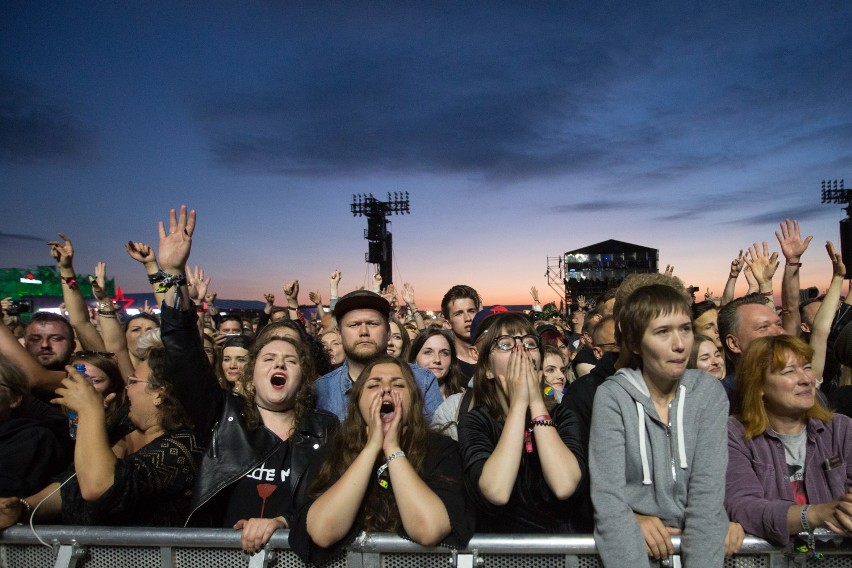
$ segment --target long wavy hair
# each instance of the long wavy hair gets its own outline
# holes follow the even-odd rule
[[[443,379],[439,379],[440,390],[445,398],[457,393],[464,392],[467,386],[463,375],[459,367],[456,348],[454,339],[449,331],[433,328],[427,328],[422,331],[412,340],[408,359],[410,363],[417,363],[417,359],[426,341],[430,338],[436,336],[441,336],[446,340],[449,346],[451,363],[447,373]]]
[[[411,340],[406,329],[401,321],[395,317],[391,316],[389,319],[389,324],[394,323],[397,327],[400,333],[400,337],[402,342],[402,346],[399,353],[393,355],[403,360],[408,360],[411,344]],[[388,340],[389,342],[392,331],[389,327],[388,334]]]
[[[359,407],[359,402],[372,369],[379,364],[393,364],[397,366],[408,387],[411,404],[401,431],[400,446],[414,470],[420,475],[423,469],[429,433],[423,413],[423,398],[408,364],[394,357],[382,356],[368,364],[361,373],[350,391],[348,410],[340,432],[330,444],[329,456],[311,485],[311,494],[315,498],[322,494],[341,477],[365,446],[368,438],[367,423],[362,416]],[[362,528],[369,532],[399,532],[402,525],[397,505],[392,490],[382,488],[371,476],[362,505],[364,516]],[[376,469],[384,462],[381,454],[376,456]]]
[[[805,363],[811,363],[814,352],[810,346],[801,340],[787,335],[760,337],[750,343],[743,356],[737,371],[734,392],[734,404],[736,417],[745,426],[744,439],[748,440],[764,434],[769,425],[769,418],[765,408],[763,390],[768,375],[782,370],[787,364],[788,359],[791,355]],[[827,422],[831,421],[832,415],[820,402],[816,396],[814,405],[802,414],[806,421],[811,418]]]
[[[296,351],[301,371],[301,383],[296,394],[294,410],[295,414],[294,428],[297,428],[301,418],[314,409],[314,393],[313,384],[316,378],[316,372],[311,358],[304,344],[289,337],[279,337],[268,335],[255,341],[250,351],[248,363],[241,378],[243,394],[245,401],[245,418],[247,427],[251,430],[258,428],[263,422],[256,403],[256,392],[253,381],[253,376],[258,354],[265,346],[274,341],[283,341],[293,346]]]
[[[478,354],[477,362],[473,373],[474,387],[474,406],[484,405],[491,417],[502,423],[505,419],[503,407],[500,401],[500,387],[496,377],[489,378],[490,366],[490,355],[494,349],[495,339],[501,335],[537,335],[532,323],[525,314],[516,312],[506,312],[491,316],[485,321],[489,321],[488,329],[482,332],[476,343]],[[537,351],[538,361],[537,369],[541,369],[541,350]]]

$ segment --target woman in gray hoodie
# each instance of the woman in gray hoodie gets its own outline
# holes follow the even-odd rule
[[[706,566],[715,568],[723,564],[728,520],[723,507],[727,461],[726,442],[727,397],[718,381],[702,372],[686,368],[693,340],[691,313],[687,300],[674,288],[658,284],[635,289],[618,313],[616,334],[620,347],[619,370],[599,387],[594,400],[589,451],[591,489],[595,512],[595,541],[605,566],[640,566],[649,564],[649,556],[659,559],[673,554],[670,534],[681,534],[681,557],[685,567]]]

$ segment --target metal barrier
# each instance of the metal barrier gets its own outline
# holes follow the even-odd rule
[[[0,532],[0,568],[125,568],[148,567],[173,568],[243,567],[256,568],[287,568],[304,566],[299,558],[289,549],[287,531],[276,531],[267,547],[258,554],[250,555],[241,552],[239,532],[226,529],[177,529],[47,526],[37,527],[39,536],[52,546],[42,546],[27,526],[15,526]],[[419,568],[423,567],[552,568],[596,568],[602,566],[591,535],[476,535],[465,550],[454,551],[441,548],[425,548],[393,535],[375,534],[362,537],[326,566],[337,568]],[[820,542],[818,548],[826,557],[819,562],[800,554],[793,555],[760,539],[747,537],[741,553],[725,561],[725,568],[776,568],[805,565],[822,568],[852,567],[852,539]],[[658,563],[662,567],[679,568],[681,559],[675,555],[669,561]],[[679,536],[672,539],[678,552]]]

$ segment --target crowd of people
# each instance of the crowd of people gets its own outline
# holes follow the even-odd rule
[[[24,323],[9,312],[12,298],[3,299],[4,325],[0,327],[0,501],[0,529],[22,522],[58,522],[78,525],[227,527],[240,531],[243,550],[258,552],[278,529],[289,529],[290,546],[306,562],[322,564],[364,532],[392,532],[425,546],[464,547],[476,533],[591,533],[606,566],[636,566],[673,555],[672,535],[680,535],[682,560],[689,566],[717,566],[740,549],[745,533],[816,556],[820,531],[852,536],[852,327],[852,294],[841,297],[846,267],[831,243],[826,244],[832,275],[824,295],[803,303],[797,273],[810,243],[795,221],[784,221],[776,234],[784,260],[779,308],[772,303],[779,256],[757,243],[733,260],[723,295],[697,302],[673,272],[635,274],[593,300],[579,297],[565,315],[552,305],[542,306],[533,287],[531,309],[520,313],[499,305],[485,306],[474,287],[450,286],[435,317],[417,309],[413,287],[374,286],[339,295],[340,271],[331,273],[328,305],[319,291],[309,293],[318,317],[306,320],[300,307],[298,280],[285,284],[286,307],[278,307],[271,292],[257,319],[218,313],[209,275],[189,264],[197,214],[183,206],[158,225],[158,246],[128,241],[126,251],[145,268],[159,308],[126,318],[105,293],[106,267],[100,262],[91,278],[96,307],[91,309],[80,288],[68,237],[48,243],[59,273],[67,316],[37,311]],[[740,273],[749,280],[749,294],[735,299],[733,291]]]

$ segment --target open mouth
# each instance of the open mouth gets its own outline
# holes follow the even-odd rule
[[[286,385],[287,379],[286,375],[282,373],[277,373],[272,376],[271,381],[272,386],[277,387],[282,387]]]
[[[393,402],[389,400],[385,400],[381,403],[380,410],[380,418],[384,421],[393,417],[395,409]]]

